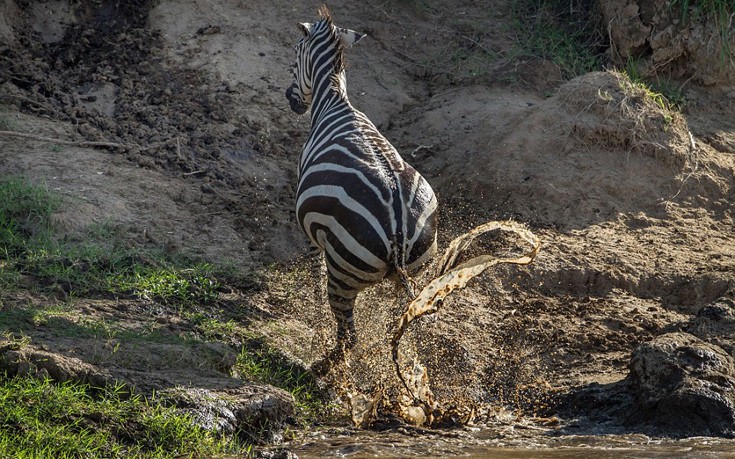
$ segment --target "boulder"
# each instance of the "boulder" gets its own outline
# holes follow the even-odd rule
[[[696,317],[698,319],[706,319],[714,322],[734,324],[735,322],[735,300],[727,297],[722,297],[709,304],[704,306],[697,312]]]
[[[295,414],[295,402],[293,396],[284,390],[272,386],[255,384],[245,384],[240,387],[221,389],[188,388],[182,387],[160,391],[156,394],[164,403],[175,406],[180,410],[190,414],[195,423],[208,430],[223,434],[236,434],[245,435],[247,441],[265,443],[278,443],[278,436],[283,426]]]
[[[694,317],[691,318],[687,323],[683,324],[683,330],[718,346],[735,358],[735,299],[728,297],[722,297],[700,308]]]
[[[688,333],[678,332],[661,335],[648,342],[641,344],[632,356],[630,364],[630,386],[635,400],[628,420],[635,424],[641,424],[673,436],[693,436],[698,435],[735,436],[735,359],[718,346],[704,341]]]

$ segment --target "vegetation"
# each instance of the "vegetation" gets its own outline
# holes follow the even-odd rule
[[[9,117],[4,109],[0,108],[0,130],[4,130],[11,131],[15,130],[16,126],[12,119]]]
[[[662,79],[656,79],[652,81],[644,78],[638,70],[638,63],[634,60],[629,60],[623,72],[634,85],[643,90],[655,101],[660,108],[670,110],[682,110],[686,102],[682,92],[681,86],[676,85],[668,80]]]
[[[563,78],[567,79],[602,68],[606,37],[600,33],[594,9],[595,2],[588,0],[511,0],[511,14],[517,39],[518,53],[522,55],[529,55],[549,60],[559,68]]]
[[[230,270],[182,256],[175,256],[159,251],[127,247],[111,225],[93,225],[78,239],[58,236],[54,231],[53,218],[62,201],[48,190],[18,178],[0,179],[0,331],[4,347],[21,348],[30,344],[35,327],[45,326],[52,336],[79,337],[108,340],[164,343],[183,345],[197,341],[238,342],[243,346],[232,372],[241,379],[275,385],[293,393],[302,422],[311,421],[327,413],[326,397],[307,370],[266,346],[239,323],[220,310],[223,285],[241,281],[252,288],[252,279],[243,280]],[[127,457],[205,457],[239,448],[232,440],[218,438],[193,424],[188,417],[158,404],[154,398],[123,396],[122,387],[98,389],[70,382],[61,384],[27,377],[7,377],[0,371],[0,452],[18,458]],[[137,299],[170,308],[191,326],[184,336],[160,327],[134,329],[113,321],[81,315],[75,308],[75,297]],[[23,290],[33,291],[45,301],[3,307],[3,297]]]
[[[562,78],[567,79],[595,70],[601,69],[604,61],[603,57],[607,42],[607,35],[600,26],[593,0],[510,0],[510,15],[516,46],[508,57],[512,59],[531,57],[545,59],[556,65],[560,70]],[[419,76],[426,78],[443,77],[453,82],[487,77],[493,70],[494,64],[504,57],[489,44],[489,32],[482,22],[468,18],[458,22],[445,47],[421,63],[425,73]],[[412,1],[415,11],[422,11],[428,8],[425,3]]]
[[[266,348],[260,343],[253,341],[248,346],[244,347],[237,360],[235,370],[241,378],[272,385],[283,388],[293,395],[302,422],[314,421],[328,414],[330,406],[324,402],[328,396],[320,389],[314,376],[304,368],[274,350]]]
[[[56,384],[50,380],[25,377],[8,378],[0,374],[0,450],[2,457],[25,458],[155,458],[204,457],[237,451],[241,448],[231,440],[219,437],[195,425],[189,416],[163,406],[152,399],[130,394],[120,386],[95,389],[85,385],[68,382]]]
[[[420,62],[420,72],[417,76],[427,79],[441,78],[453,83],[481,78],[488,76],[492,63],[498,60],[500,55],[482,44],[487,32],[478,24],[469,23],[457,30],[449,39],[443,49],[435,52]]]
[[[679,6],[681,13],[683,19],[687,20],[691,12],[695,17],[702,16],[707,16],[714,17],[718,19],[724,19],[728,18],[731,12],[735,11],[735,0],[671,0],[670,4],[673,7]]]
[[[16,258],[27,250],[37,250],[49,237],[51,227],[50,220],[51,215],[59,204],[59,200],[51,195],[48,191],[42,188],[32,186],[19,178],[11,178],[0,181],[0,251],[6,260]]]
[[[512,0],[511,11],[517,42],[518,54],[544,58],[554,63],[560,70],[563,78],[568,79],[591,71],[603,69],[605,61],[604,53],[609,43],[603,28],[599,21],[599,15],[595,8],[595,2],[587,0],[544,0],[540,1],[524,0]],[[707,16],[714,19],[720,30],[723,57],[729,54],[728,42],[729,18],[735,10],[735,0],[706,0],[702,1],[672,0],[670,4],[672,8],[680,8],[682,20],[686,21],[691,17]],[[645,78],[640,71],[640,62],[636,59],[630,58],[622,71],[637,85],[645,89],[662,107],[678,110],[682,110],[686,102],[681,85],[664,78]]]
[[[595,0],[511,0],[509,4],[512,29],[515,39],[515,49],[511,52],[510,59],[539,58],[553,63],[559,70],[562,78],[566,80],[592,71],[604,69],[607,60],[605,53],[609,46],[609,39],[606,27],[601,21],[601,16]],[[468,20],[462,22],[455,35],[447,42],[446,47],[422,63],[425,78],[443,77],[452,82],[485,77],[493,68],[492,64],[503,57],[490,47],[484,45],[488,32],[482,24]],[[682,20],[703,16],[713,19],[718,25],[723,62],[729,54],[729,41],[730,19],[735,9],[735,0],[670,0],[671,8],[680,8]],[[664,95],[671,106],[680,110],[685,102],[680,87],[670,81],[658,78],[654,80],[643,78],[634,68],[638,63],[631,59],[624,69],[634,81],[644,84],[656,93]],[[426,8],[425,2],[410,2],[418,12]]]
[[[18,178],[0,180],[0,290],[12,290],[26,285],[47,292],[60,292],[67,296],[102,294],[129,295],[152,299],[164,303],[175,303],[183,305],[210,303],[217,298],[220,284],[216,277],[217,273],[213,265],[180,257],[167,256],[161,251],[128,248],[117,242],[113,229],[100,226],[91,228],[83,242],[55,239],[52,230],[51,216],[60,204],[60,199],[41,187],[33,186]]]
[[[729,40],[731,35],[729,33],[732,20],[732,14],[735,13],[735,0],[671,0],[670,4],[672,8],[679,7],[681,17],[685,23],[692,17],[696,18],[701,17],[710,18],[715,21],[719,33],[720,55],[722,64],[727,63],[730,52]]]

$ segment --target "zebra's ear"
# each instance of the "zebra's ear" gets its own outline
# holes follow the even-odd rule
[[[309,23],[299,23],[298,26],[302,32],[303,32],[304,36],[308,36],[310,34],[311,24]]]
[[[337,28],[339,37],[343,45],[346,47],[353,45],[362,39],[367,34],[362,34],[349,29],[341,28]]]

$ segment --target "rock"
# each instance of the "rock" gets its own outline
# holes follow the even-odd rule
[[[289,450],[283,449],[279,449],[275,450],[256,451],[250,456],[254,459],[299,459],[299,456],[295,453]]]
[[[32,376],[41,378],[48,377],[58,382],[71,381],[89,384],[93,386],[102,387],[113,380],[109,373],[79,359],[37,349],[28,346],[20,349],[0,349],[0,371],[4,370],[10,375]]]
[[[712,303],[702,307],[697,313],[695,317],[700,318],[707,319],[718,322],[727,320],[728,321],[735,321],[735,300],[726,297],[722,297]]]
[[[246,435],[248,441],[256,441],[272,443],[276,440],[280,430],[295,413],[295,401],[292,395],[281,389],[266,385],[248,384],[233,388],[222,389],[184,388],[167,389],[157,393],[164,403],[173,405],[190,414],[196,423],[206,429],[222,434],[242,433]]]
[[[664,431],[667,435],[678,436],[710,435],[735,437],[735,360],[720,347],[706,342],[688,333],[678,332],[665,334],[639,346],[632,356],[630,364],[630,380],[635,402],[629,421],[635,424],[642,424]]]
[[[735,300],[727,297],[722,297],[702,307],[701,307],[693,318],[683,325],[682,330],[696,336],[720,347],[735,358]]]

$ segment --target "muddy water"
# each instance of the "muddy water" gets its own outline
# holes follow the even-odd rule
[[[472,429],[437,431],[406,429],[378,432],[348,429],[329,429],[312,432],[286,447],[303,459],[325,457],[360,458],[374,457],[385,458],[427,457],[456,458],[491,458],[514,459],[546,458],[550,459],[627,458],[735,458],[735,440],[701,437],[678,440],[652,438],[644,435],[555,435],[552,430],[528,426],[508,426],[503,428],[490,430]]]

